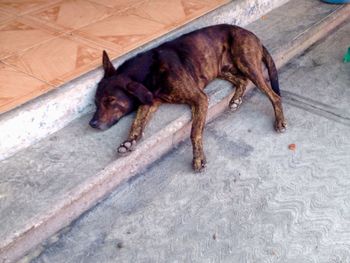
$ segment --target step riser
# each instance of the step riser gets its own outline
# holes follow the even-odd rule
[[[289,60],[301,53],[321,39],[328,35],[349,19],[350,10],[350,6],[344,6],[346,7],[340,6],[335,12],[338,14],[335,16],[331,14],[323,19],[323,20],[319,22],[318,27],[312,28],[301,35],[287,46],[288,52],[284,52],[282,51],[275,56],[278,66],[281,67],[288,63]],[[322,28],[322,30],[318,30],[318,28]]]
[[[14,260],[36,245],[68,224],[108,194],[122,182],[130,178],[138,172],[144,169],[150,164],[166,153],[182,140],[188,138],[190,130],[190,117],[187,115],[181,117],[167,126],[158,133],[153,135],[152,137],[140,143],[135,151],[125,158],[118,159],[113,163],[108,166],[94,178],[84,185],[72,190],[70,194],[70,202],[61,205],[57,204],[56,208],[49,217],[42,218],[35,228],[29,230],[7,246],[2,249],[0,258],[5,258],[10,261]],[[286,63],[295,55],[299,54],[326,35],[333,29],[343,23],[350,13],[350,6],[342,7],[337,14],[329,16],[311,30],[306,31],[293,41],[272,54],[278,67],[279,68]],[[227,109],[227,106],[230,96],[215,101],[211,101],[207,122],[213,119]],[[133,160],[138,160],[137,164]],[[250,85],[249,89],[254,88]]]
[[[97,82],[101,79],[102,75],[101,69],[97,69],[79,78],[64,85],[56,90],[42,96],[24,105],[17,109],[1,115],[0,124],[0,161],[29,146],[47,136],[61,129],[77,118],[87,113],[92,111],[94,107],[92,104]],[[219,23],[227,23],[241,25],[243,26],[255,20],[262,15],[271,10],[287,2],[289,0],[246,0],[244,1],[234,1],[158,39],[119,58],[113,62],[116,66],[120,65],[122,62],[140,52],[147,50],[175,37],[198,28]]]

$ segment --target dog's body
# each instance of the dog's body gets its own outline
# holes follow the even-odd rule
[[[117,150],[121,153],[130,151],[141,137],[143,131],[153,112],[163,103],[188,104],[192,110],[192,125],[191,138],[193,146],[193,166],[196,171],[202,170],[206,162],[202,142],[202,135],[208,108],[208,98],[203,90],[209,82],[216,78],[220,78],[230,82],[237,88],[229,104],[231,110],[236,110],[242,102],[242,98],[249,79],[269,97],[274,108],[276,120],[275,127],[277,131],[282,132],[287,128],[284,119],[279,90],[277,71],[274,62],[266,49],[254,34],[237,26],[225,25],[218,25],[196,30],[134,57],[124,62],[116,71],[105,52],[103,56],[103,63],[105,75],[99,84],[96,95],[96,112],[90,123],[92,127],[104,129],[111,126],[123,116],[138,107],[137,113],[128,138]],[[262,69],[263,62],[268,70],[271,86],[265,81]]]

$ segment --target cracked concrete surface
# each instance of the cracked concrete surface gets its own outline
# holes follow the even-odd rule
[[[350,64],[343,64],[341,59],[350,42],[350,24],[348,23],[321,43],[311,48],[301,56],[291,61],[280,73],[280,78],[286,116],[289,126],[286,134],[280,135],[273,131],[273,112],[271,104],[265,96],[256,90],[246,98],[240,109],[234,113],[228,112],[206,126],[204,143],[208,161],[208,168],[203,174],[193,174],[191,167],[192,150],[190,142],[186,141],[143,173],[126,182],[109,197],[75,221],[72,225],[27,256],[23,261],[42,262],[297,262],[350,262],[350,143],[349,110]],[[291,143],[297,144],[295,150],[287,149]]]

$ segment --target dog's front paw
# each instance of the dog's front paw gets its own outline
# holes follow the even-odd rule
[[[133,141],[126,141],[120,145],[118,149],[118,153],[123,154],[125,154],[134,150],[136,145],[136,140],[131,140]]]
[[[204,171],[204,170],[206,166],[206,159],[204,158],[194,158],[193,161],[193,168],[195,171],[196,172],[200,172]]]
[[[229,107],[231,111],[235,111],[239,108],[242,103],[242,99],[241,97],[237,99],[232,99],[229,104]]]
[[[275,124],[275,130],[279,133],[283,133],[285,132],[287,127],[287,123],[284,121],[276,121]]]

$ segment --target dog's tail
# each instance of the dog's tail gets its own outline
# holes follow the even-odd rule
[[[267,49],[263,46],[263,61],[265,64],[267,68],[269,77],[273,91],[280,96],[280,91],[279,86],[278,75],[277,71],[276,66],[270,54]]]

